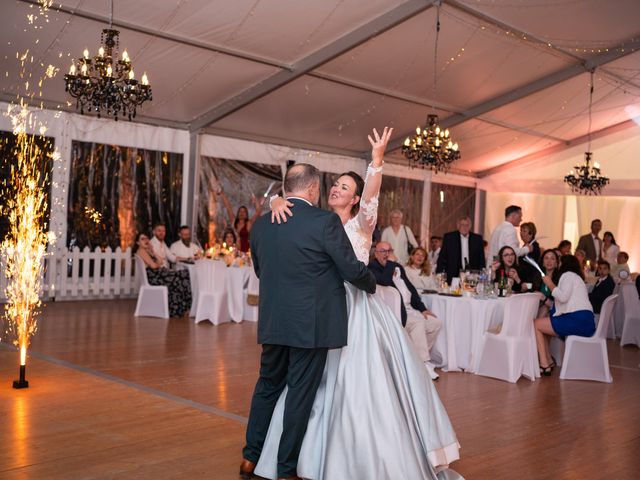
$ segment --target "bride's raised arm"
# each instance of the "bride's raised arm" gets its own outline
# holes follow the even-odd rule
[[[376,129],[373,130],[373,137],[368,134],[368,139],[372,147],[372,160],[367,169],[363,191],[360,203],[360,208],[358,214],[358,220],[362,228],[370,233],[374,230],[377,221],[378,199],[382,178],[382,167],[385,150],[393,132],[393,128],[385,127],[381,136]]]

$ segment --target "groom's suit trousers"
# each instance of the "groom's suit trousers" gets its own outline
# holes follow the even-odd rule
[[[328,348],[309,349],[265,344],[262,351],[260,373],[255,389],[248,423],[246,443],[243,453],[245,459],[257,463],[264,444],[273,412],[278,399],[286,385],[288,388],[285,403],[283,430],[278,453],[278,476],[283,477],[295,476],[298,459],[316,393],[323,374]]]

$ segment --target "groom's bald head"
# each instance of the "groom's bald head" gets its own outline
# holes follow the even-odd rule
[[[294,165],[287,170],[284,182],[284,189],[287,196],[294,196],[304,198],[317,205],[319,198],[320,175],[317,168],[309,164],[300,163]]]

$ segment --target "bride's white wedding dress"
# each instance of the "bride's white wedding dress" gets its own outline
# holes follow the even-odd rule
[[[448,464],[459,458],[459,445],[448,417],[425,367],[413,350],[409,337],[389,307],[376,295],[370,295],[347,284],[347,306],[349,314],[348,346],[329,351],[322,381],[316,395],[300,454],[297,471],[302,478],[317,480],[350,478],[378,480],[393,479],[461,479],[458,474],[446,468]],[[376,223],[381,170],[369,166],[358,215],[347,221],[345,228],[359,260],[368,263],[373,228]],[[272,479],[277,478],[277,456],[284,410],[285,388],[276,405],[260,459],[255,474]]]

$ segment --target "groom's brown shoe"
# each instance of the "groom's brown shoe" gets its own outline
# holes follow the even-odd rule
[[[255,477],[254,472],[256,464],[248,460],[244,459],[241,464],[239,473],[240,477],[244,480],[249,480]]]

